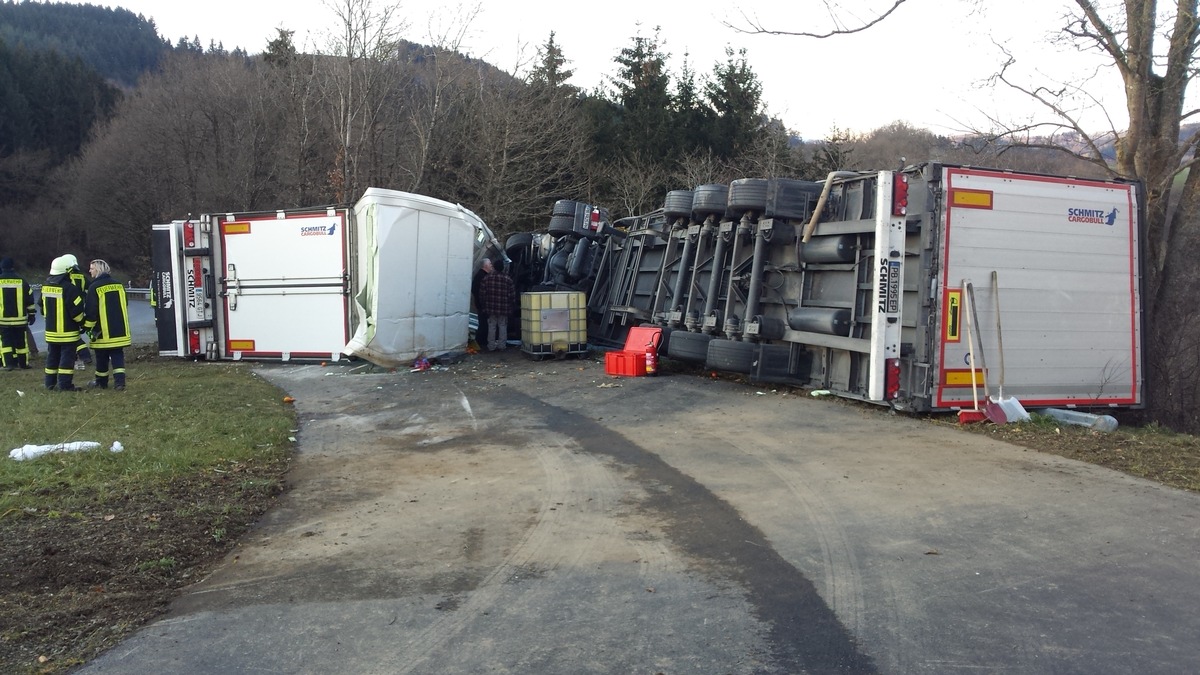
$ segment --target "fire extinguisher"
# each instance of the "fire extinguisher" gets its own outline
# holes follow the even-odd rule
[[[649,376],[654,376],[657,372],[657,355],[655,347],[652,343],[647,345],[645,354],[646,370],[646,374]]]

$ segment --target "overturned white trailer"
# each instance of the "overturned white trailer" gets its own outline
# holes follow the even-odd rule
[[[464,349],[468,339],[471,276],[476,261],[495,238],[480,218],[463,207],[430,197],[371,187],[354,206],[247,213],[210,214],[153,226],[153,282],[161,354],[198,359],[334,360],[353,355],[387,367],[409,363],[417,357]]]
[[[628,234],[611,239],[607,258],[612,261],[592,292],[593,335],[619,337],[623,328],[644,322],[663,326],[668,357],[744,374],[757,381],[792,383],[911,411],[970,409],[987,389],[1020,399],[1027,406],[1138,407],[1144,404],[1139,239],[1141,192],[1138,183],[1045,175],[930,163],[895,171],[834,173],[825,183],[784,179],[748,179],[670,192],[662,210],[631,221]]]

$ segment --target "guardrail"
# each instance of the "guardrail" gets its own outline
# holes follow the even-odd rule
[[[150,294],[150,287],[134,287],[126,285],[126,294],[128,298],[130,296],[148,299]],[[42,284],[29,284],[30,288],[36,293],[40,292]]]

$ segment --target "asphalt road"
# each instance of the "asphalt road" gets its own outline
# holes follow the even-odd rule
[[[1200,497],[1083,463],[1031,452],[947,427],[833,399],[815,399],[692,375],[610,379],[594,361],[532,362],[513,352],[472,357],[446,371],[369,373],[365,367],[265,366],[259,372],[295,397],[301,426],[289,492],[219,569],[174,603],[168,615],[80,670],[84,673],[176,672],[183,673],[1187,673],[1200,663]]]
[[[134,345],[145,345],[157,343],[157,334],[154,319],[154,312],[145,298],[129,297],[127,303],[130,319],[130,328]],[[39,312],[32,329],[39,351],[45,352],[45,323]]]

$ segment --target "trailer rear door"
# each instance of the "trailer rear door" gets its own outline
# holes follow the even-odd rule
[[[318,213],[288,213],[251,217],[230,215],[219,217],[222,263],[220,283],[221,307],[225,326],[223,350],[224,358],[338,359],[349,338],[349,299],[347,210],[336,209]]]
[[[1138,406],[1143,402],[1138,243],[1139,193],[1135,184],[946,167],[945,172],[944,263],[941,278],[941,354],[937,406],[946,407],[971,406],[972,394],[965,315],[966,285],[973,286],[978,324],[974,342],[977,387],[986,383],[994,396],[1004,378],[1004,395],[1017,397],[1026,406]]]

